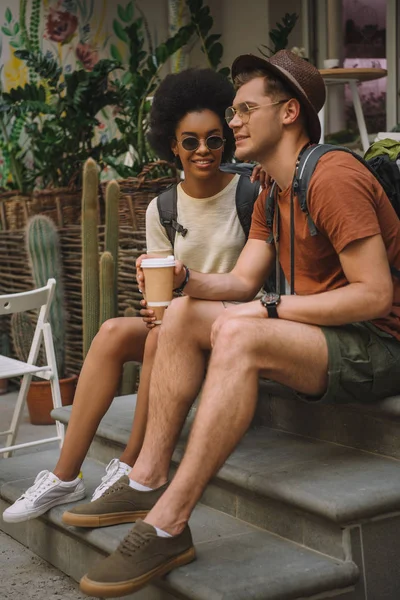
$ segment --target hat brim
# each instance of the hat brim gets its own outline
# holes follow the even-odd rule
[[[250,54],[240,56],[235,59],[231,67],[232,79],[241,73],[259,69],[265,71],[269,72],[285,82],[293,91],[295,96],[301,104],[306,117],[310,139],[313,143],[319,143],[321,136],[321,124],[317,113],[304,91],[296,80],[292,76],[289,72],[263,58]]]

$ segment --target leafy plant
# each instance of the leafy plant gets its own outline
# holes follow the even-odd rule
[[[161,70],[170,57],[190,40],[194,32],[194,26],[191,24],[181,27],[175,35],[154,48],[149,32],[149,28],[146,18],[131,0],[125,8],[118,4],[118,18],[114,19],[113,24],[114,33],[127,46],[128,60],[128,69],[121,79],[114,81],[114,89],[118,97],[118,113],[115,118],[115,122],[121,135],[121,140],[115,140],[110,147],[112,151],[106,158],[107,163],[113,167],[121,177],[136,175],[142,171],[144,165],[155,158],[146,140],[147,126],[147,119],[150,109],[150,98],[154,93],[159,83]],[[117,157],[124,152],[129,152],[133,147],[134,153],[133,167],[128,167],[119,163]],[[120,61],[122,57],[116,45],[111,45],[111,56]],[[149,50],[145,51],[145,41]],[[139,15],[134,14],[136,9]]]
[[[299,17],[299,15],[295,13],[290,14],[286,12],[281,21],[276,23],[276,28],[271,30],[269,33],[269,37],[273,45],[272,49],[266,45],[261,45],[261,48],[258,48],[262,55],[268,57],[283,49],[287,48],[288,42],[288,38],[296,23]],[[260,49],[265,48],[268,52],[267,54]]]
[[[210,68],[217,70],[222,59],[223,51],[223,47],[220,42],[221,34],[210,34],[213,24],[213,19],[210,13],[209,7],[203,5],[203,0],[185,0],[189,9],[191,18],[191,22],[200,41],[202,51],[205,55]],[[230,76],[230,71],[229,67],[224,67],[218,71],[225,76]]]
[[[80,69],[64,74],[53,57],[28,50],[16,50],[15,55],[26,63],[38,77],[38,82],[33,82],[13,89],[8,93],[0,92],[0,124],[9,158],[12,181],[9,187],[16,187],[22,191],[28,191],[36,185],[43,187],[64,187],[79,178],[82,164],[88,157],[92,157],[102,165],[103,155],[115,151],[115,142],[102,143],[94,141],[95,129],[100,123],[97,117],[98,113],[108,106],[113,106],[120,100],[109,84],[109,75],[121,66],[114,60],[105,59],[98,62],[91,71]],[[26,139],[26,147],[22,148],[21,134],[18,139],[16,128],[22,129]],[[26,159],[29,159],[30,169],[26,168]],[[10,145],[12,139],[16,139],[15,143]]]

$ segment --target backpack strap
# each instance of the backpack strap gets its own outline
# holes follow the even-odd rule
[[[236,195],[235,197],[237,214],[241,225],[243,229],[247,240],[250,231],[251,221],[254,204],[259,194],[259,183],[257,182],[252,183],[248,175],[242,174],[244,175],[240,175],[236,190]]]
[[[308,211],[307,197],[310,181],[318,162],[321,157],[331,151],[342,151],[351,154],[363,164],[372,172],[372,170],[363,158],[346,147],[329,144],[316,144],[305,149],[300,158],[295,179],[293,184],[295,196],[297,195],[300,207],[307,217],[308,225],[311,236],[317,235],[318,231]]]
[[[157,206],[161,225],[165,228],[167,234],[173,248],[174,248],[175,234],[178,233],[185,237],[188,231],[188,230],[178,223],[177,218],[177,184],[174,184],[159,194],[157,201]]]
[[[273,225],[275,209],[276,182],[274,180],[269,191],[266,201],[265,206],[266,223],[271,232],[266,242],[271,244],[274,238],[273,231]]]

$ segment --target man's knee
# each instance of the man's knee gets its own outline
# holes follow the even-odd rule
[[[246,329],[246,319],[240,319],[234,317],[225,321],[219,329],[214,342],[213,352],[214,358],[225,361],[240,360],[242,364],[246,361],[251,361],[253,354],[255,350],[254,337],[249,329]]]
[[[184,324],[189,316],[189,311],[190,297],[181,297],[173,299],[171,303],[167,309],[164,314],[162,325],[162,330],[164,331],[167,329],[173,329],[180,326]]]

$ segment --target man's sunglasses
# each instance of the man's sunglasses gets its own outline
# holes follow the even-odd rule
[[[228,124],[233,120],[236,114],[241,119],[243,124],[246,124],[250,119],[251,111],[253,111],[263,107],[267,107],[281,104],[289,101],[289,99],[282,99],[277,101],[259,105],[250,106],[245,102],[238,104],[236,107],[232,106],[228,107],[225,111],[225,119]]]
[[[178,144],[180,144],[184,150],[189,151],[195,151],[199,148],[202,141],[204,141],[206,146],[210,150],[218,150],[222,148],[226,140],[220,136],[216,135],[212,135],[204,139],[198,139],[197,137],[191,136],[185,138],[180,141],[176,140]]]

